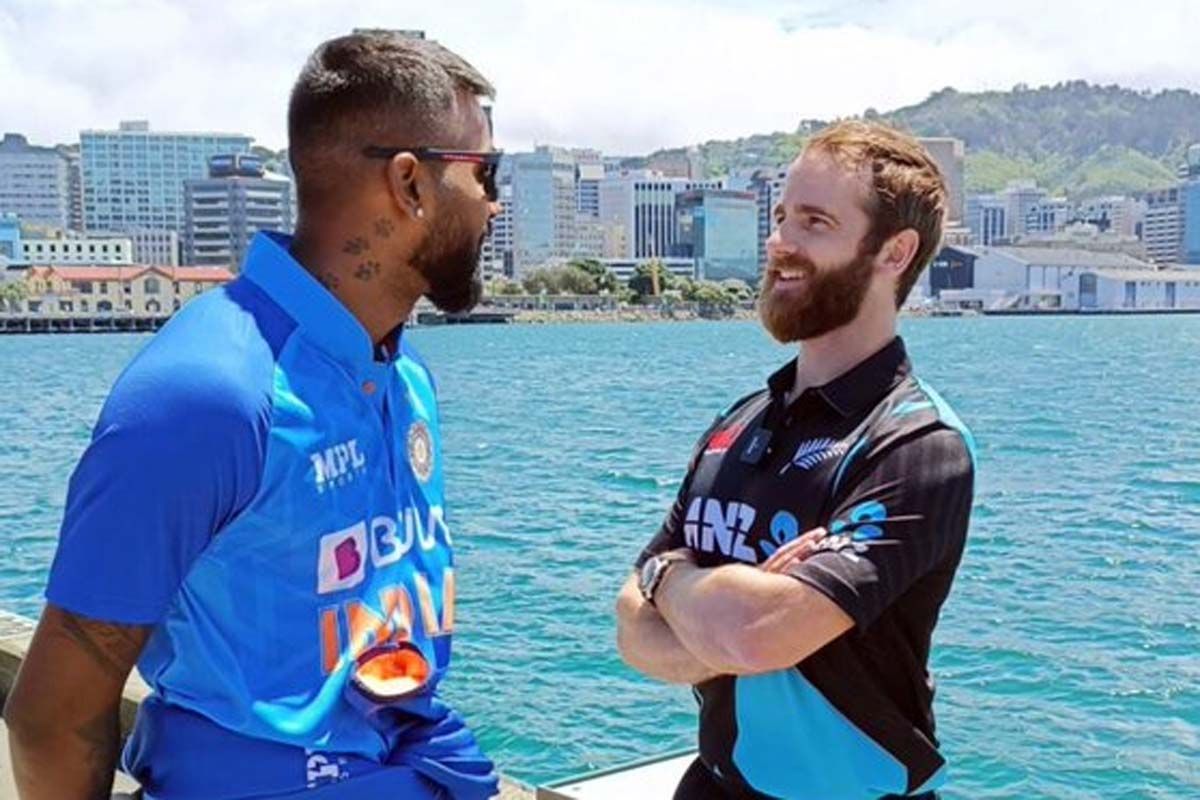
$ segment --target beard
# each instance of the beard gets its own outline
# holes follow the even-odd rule
[[[479,269],[482,249],[487,233],[475,239],[459,219],[452,219],[448,224],[433,231],[421,253],[414,260],[414,265],[426,280],[428,287],[425,296],[439,309],[448,313],[465,312],[477,305],[482,296],[483,287]]]
[[[808,259],[797,257],[778,260],[770,264],[765,272],[758,305],[760,319],[766,330],[780,343],[789,343],[814,339],[848,324],[857,316],[871,283],[874,256],[860,249],[853,258],[833,268],[820,269]],[[779,281],[773,267],[803,272],[802,286],[772,291]]]

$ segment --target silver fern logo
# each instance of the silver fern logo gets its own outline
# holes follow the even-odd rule
[[[848,444],[832,438],[820,438],[803,441],[798,446],[796,452],[790,462],[784,465],[779,474],[783,476],[790,468],[795,468],[805,471],[812,469],[828,460],[842,456],[848,451]]]

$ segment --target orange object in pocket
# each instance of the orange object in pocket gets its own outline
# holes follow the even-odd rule
[[[424,687],[430,676],[429,664],[420,651],[410,644],[390,644],[369,650],[361,655],[357,661],[353,679],[356,684],[368,694],[381,699],[394,699],[413,693]]]

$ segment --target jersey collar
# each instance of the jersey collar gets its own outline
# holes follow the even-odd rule
[[[843,417],[849,417],[862,411],[875,403],[909,374],[911,367],[903,341],[898,335],[886,346],[825,385],[805,391],[796,402],[808,395],[813,394],[822,399],[826,405]],[[794,385],[797,362],[794,358],[768,378],[768,386],[773,397],[782,399]]]
[[[321,285],[290,253],[292,237],[277,233],[259,232],[253,239],[244,264],[243,275],[262,289],[296,321],[306,338],[357,375],[374,375],[386,366],[376,359],[377,352],[366,330],[341,302]],[[393,361],[399,354],[397,334],[395,346],[390,348],[384,361]]]

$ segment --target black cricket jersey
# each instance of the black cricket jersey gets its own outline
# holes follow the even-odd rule
[[[720,676],[694,688],[700,707],[700,757],[733,795],[824,800],[871,800],[889,795],[921,794],[943,784],[946,766],[934,734],[933,683],[927,669],[932,633],[963,553],[973,493],[974,453],[973,437],[942,398],[913,374],[902,339],[898,339],[827,385],[806,390],[788,406],[785,399],[795,380],[795,360],[769,377],[768,388],[735,403],[701,439],[671,512],[638,561],[638,566],[653,554],[688,546],[704,568],[730,563],[760,564],[783,544],[816,527],[830,531],[818,551],[791,571],[791,576],[829,597],[855,621],[855,627],[793,668],[757,676]]]

